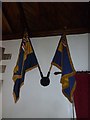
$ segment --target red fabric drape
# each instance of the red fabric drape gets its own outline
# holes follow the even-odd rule
[[[88,117],[90,118],[90,73],[88,76],[88,84],[89,82],[88,87],[89,89],[88,94],[89,96],[88,107],[89,105],[88,109],[89,113],[88,111],[89,115]]]
[[[89,85],[90,81],[89,83],[90,79],[90,74],[86,73],[78,73],[75,75],[76,81],[76,88],[74,94],[74,100],[75,104],[76,114],[77,118],[89,118],[90,116],[90,115],[89,112],[90,114],[89,107],[89,101],[90,97],[89,99],[90,83]]]

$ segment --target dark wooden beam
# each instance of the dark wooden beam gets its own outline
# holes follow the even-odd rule
[[[35,37],[40,37],[53,36],[55,36],[60,35],[65,31],[61,29],[61,30],[45,31],[37,32],[33,32],[29,31],[30,38]],[[66,35],[79,34],[90,33],[90,30],[89,32],[88,28],[78,28],[76,29],[67,29],[66,31]],[[2,40],[9,40],[22,39],[22,33],[16,33],[18,34],[14,34],[10,35],[12,34],[8,35],[4,35],[2,36]]]
[[[2,10],[2,27],[3,29],[5,23],[7,27],[10,32],[12,33],[13,30],[6,16],[4,12]]]
[[[20,12],[21,18],[22,18],[23,28],[23,33],[26,27],[27,28],[29,32],[29,30],[28,25],[24,11],[23,6],[22,4],[24,3],[18,2],[17,5]]]
[[[90,31],[87,30],[89,29],[81,28],[77,28],[75,29],[70,29],[64,30],[60,29],[62,30],[58,30],[54,31],[56,30],[50,31],[46,31],[42,32],[44,31],[40,32],[35,32],[37,33],[33,32],[31,35],[31,37],[43,37],[52,36],[56,36],[60,35],[65,32],[66,34],[66,35],[79,34],[90,33]]]
[[[21,20],[20,15],[21,14],[17,6],[17,2],[13,2],[7,3],[9,2],[3,2],[2,6],[2,10],[5,16],[6,17],[9,24],[12,30],[12,33],[18,33],[19,31],[22,32],[22,31],[23,27],[22,29],[23,24]],[[4,31],[1,33],[8,34],[9,33],[8,30],[5,32]]]
[[[24,10],[24,14],[25,14],[28,27],[29,31],[34,31],[32,30],[37,31],[38,30],[39,31],[43,28],[44,24],[43,22],[42,24],[41,16],[40,15],[40,11],[41,11],[39,7],[39,3],[38,2],[34,2],[27,4],[26,2],[22,4],[23,10]]]
[[[3,8],[2,6],[2,14],[4,18],[6,24],[8,28],[11,33],[13,32],[13,29],[10,22],[9,18],[6,13],[4,9]],[[2,29],[3,27],[3,20],[2,22]]]
[[[2,27],[2,10],[1,6],[2,6],[0,2],[0,34],[2,34],[2,29],[1,31]],[[1,39],[1,38],[0,37],[0,39]]]
[[[23,32],[21,33],[15,33],[6,35],[2,35],[2,37],[1,35],[2,41],[7,40],[13,40],[18,39],[22,39]]]

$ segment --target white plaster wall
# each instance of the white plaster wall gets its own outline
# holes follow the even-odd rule
[[[0,81],[0,120],[1,120],[2,116],[2,81]]]
[[[2,49],[0,52],[0,59],[2,59]],[[2,80],[2,73],[0,73],[0,80]],[[2,41],[0,41],[0,47],[2,47]],[[2,65],[2,60],[0,60],[0,65]]]
[[[0,73],[0,120],[1,120],[2,116],[2,73]],[[2,60],[2,51],[0,51],[0,57]],[[0,41],[0,47],[2,47],[2,41]],[[2,65],[2,61],[0,61],[0,65]],[[0,19],[1,19],[1,18],[0,17]]]
[[[40,77],[39,73],[38,68],[36,68],[26,74],[24,86],[21,89],[20,99],[19,100],[17,104],[14,103],[12,94],[13,84],[12,77],[13,73],[13,69],[16,63],[18,52],[20,46],[21,40],[15,40],[11,41],[4,41],[2,46],[6,48],[6,53],[12,53],[12,57],[11,60],[7,61],[3,61],[3,64],[7,64],[6,70],[4,74],[3,75],[4,83],[3,81],[3,86],[2,95],[3,93],[2,100],[3,101],[2,103],[3,113],[2,111],[3,118],[71,118],[72,116],[72,107],[70,102],[66,99],[62,93],[60,81],[60,75],[56,76],[53,74],[55,71],[59,71],[59,69],[53,66],[50,77],[51,81],[50,85],[44,88],[44,87],[40,85]],[[59,41],[60,37],[61,36],[55,36],[51,37],[46,37],[36,38],[32,38],[31,41],[34,47],[35,52],[41,67],[44,75],[46,75],[50,66],[51,61],[53,57]],[[87,70],[88,68],[88,35],[86,34],[82,34],[84,35],[72,35],[67,36],[69,47],[70,45],[70,50],[74,65],[75,65],[76,70]]]

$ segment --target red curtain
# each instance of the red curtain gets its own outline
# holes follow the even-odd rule
[[[89,118],[90,116],[89,104],[90,98],[89,99],[90,89],[90,74],[86,73],[81,72],[83,73],[78,73],[75,75],[76,81],[76,89],[74,93],[74,100],[75,104],[76,114],[77,118]]]

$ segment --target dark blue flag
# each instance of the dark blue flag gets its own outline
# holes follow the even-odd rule
[[[18,59],[15,67],[13,73],[13,77],[14,85],[13,92],[15,103],[16,103],[19,98],[20,91],[20,87],[24,84],[24,81],[25,73],[30,70],[38,66],[38,64],[35,54],[33,50],[33,48],[31,44],[31,42],[28,36],[28,33],[25,33],[22,40],[20,47]]]
[[[66,36],[64,33],[61,37],[60,41],[57,48],[55,55],[51,64],[54,65],[59,68],[62,72],[61,81],[60,81],[62,84],[62,91],[64,95],[68,98],[70,102],[73,102],[73,93],[75,89],[76,83],[75,78],[74,76],[76,72],[75,71],[71,58],[68,45],[67,42]]]

